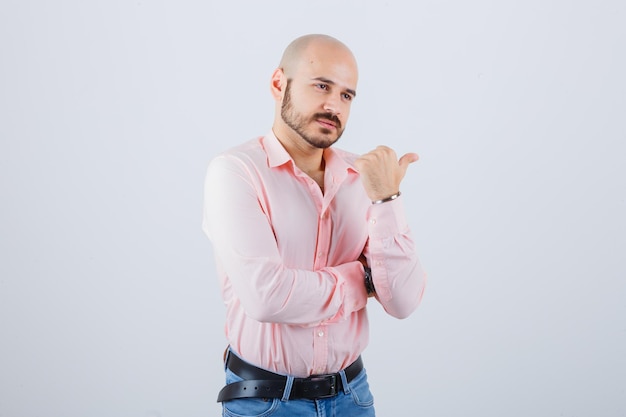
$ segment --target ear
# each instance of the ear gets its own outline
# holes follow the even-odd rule
[[[273,73],[271,79],[271,83],[270,87],[271,93],[275,100],[281,101],[284,93],[284,88],[286,85],[286,78],[284,73],[281,68],[277,68]]]

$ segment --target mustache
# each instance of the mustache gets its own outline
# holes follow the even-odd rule
[[[341,129],[341,122],[337,116],[335,114],[331,113],[317,113],[313,115],[314,120],[315,119],[325,119],[329,120],[333,122],[337,128]]]

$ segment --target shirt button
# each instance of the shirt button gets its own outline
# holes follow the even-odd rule
[[[323,252],[319,252],[318,254],[318,258],[319,256],[320,258],[324,256],[324,253]]]
[[[373,224],[376,224],[376,219],[371,219],[371,221],[369,221]]]
[[[319,331],[318,334],[319,337],[323,337],[324,336],[324,332],[323,331]]]

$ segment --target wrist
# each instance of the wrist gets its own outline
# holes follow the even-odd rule
[[[376,291],[374,285],[371,272],[371,268],[364,266],[364,283],[368,296],[370,296],[374,295]]]
[[[372,201],[372,204],[381,204],[387,202],[392,201],[398,198],[401,194],[401,193],[399,190],[398,192],[387,197],[382,199]]]

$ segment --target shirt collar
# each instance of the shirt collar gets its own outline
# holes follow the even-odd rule
[[[287,163],[293,159],[291,157],[276,137],[273,132],[269,132],[262,140],[262,144],[268,159],[268,164],[270,168],[277,167]]]
[[[263,137],[262,144],[267,156],[269,167],[272,168],[280,166],[290,162],[295,166],[294,161],[271,130],[268,134]],[[354,166],[339,155],[343,151],[337,151],[331,147],[324,149],[324,157],[326,164],[326,168],[331,170],[331,172],[338,174],[350,171],[357,172]]]

